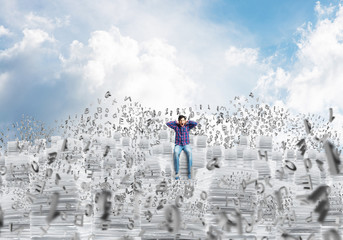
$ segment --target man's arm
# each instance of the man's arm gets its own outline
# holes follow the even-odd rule
[[[195,127],[196,125],[197,127],[197,122],[190,120],[188,121],[187,121],[186,125],[190,126],[189,127],[189,129],[191,129]]]
[[[175,130],[177,127],[177,121],[170,121],[166,123],[167,126]]]

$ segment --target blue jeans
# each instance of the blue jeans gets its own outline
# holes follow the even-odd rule
[[[175,145],[174,150],[174,162],[175,174],[178,174],[179,172],[179,159],[182,149],[185,152],[188,160],[188,173],[189,177],[191,175],[192,159],[192,150],[189,144],[183,146],[177,145]]]

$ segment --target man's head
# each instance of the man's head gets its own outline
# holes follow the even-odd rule
[[[178,118],[179,125],[184,126],[186,123],[186,117],[182,115],[181,114]]]

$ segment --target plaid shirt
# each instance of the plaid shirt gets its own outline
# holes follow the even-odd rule
[[[189,130],[193,128],[197,125],[197,122],[196,122],[189,120],[186,125],[185,124],[182,128],[181,126],[177,124],[177,121],[171,121],[166,123],[167,126],[175,130],[176,135],[175,136],[175,144],[178,145],[182,145],[180,146],[186,145],[190,143],[189,136]]]

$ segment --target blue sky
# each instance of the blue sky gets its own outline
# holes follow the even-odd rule
[[[64,118],[70,114],[81,113],[85,108],[108,90],[119,99],[129,95],[134,100],[155,108],[190,106],[200,103],[219,105],[225,105],[238,94],[248,96],[252,91],[270,104],[280,104],[299,112],[306,111],[325,115],[330,107],[340,114],[343,104],[339,99],[343,72],[339,67],[343,61],[342,43],[343,29],[341,22],[343,16],[339,1],[297,1],[293,0],[279,1],[266,0],[226,1],[54,1],[18,1],[0,0],[0,119],[0,126],[21,120],[22,113],[51,124],[56,119]]]

